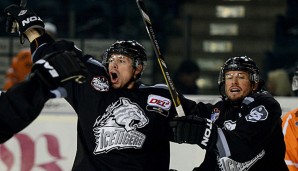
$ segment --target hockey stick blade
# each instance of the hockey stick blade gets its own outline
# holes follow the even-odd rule
[[[143,0],[136,0],[137,5],[140,12],[146,28],[148,34],[155,52],[160,67],[165,80],[168,87],[169,87],[169,91],[178,115],[179,116],[185,116],[184,110],[183,109],[181,105],[180,99],[176,90],[173,82],[168,71],[166,63],[164,58],[162,54],[161,53],[158,42],[156,39],[155,33],[154,33],[151,21],[147,11],[144,4]]]

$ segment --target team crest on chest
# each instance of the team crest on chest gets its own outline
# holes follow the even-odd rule
[[[137,149],[142,148],[142,146],[145,141],[146,136],[137,130],[137,128],[141,128],[145,126],[149,123],[149,120],[142,109],[137,104],[132,102],[127,98],[122,97],[117,101],[108,106],[103,116],[97,118],[93,129],[97,145],[94,151],[94,154],[106,153],[114,149],[118,149],[118,150],[122,149],[131,148]]]
[[[98,77],[93,77],[92,82],[91,80],[91,84],[95,90],[103,92],[104,91],[108,91],[109,89],[109,83],[107,78],[100,76]]]
[[[232,131],[233,130],[236,128],[236,121],[235,121],[228,120],[224,122],[224,129]]]

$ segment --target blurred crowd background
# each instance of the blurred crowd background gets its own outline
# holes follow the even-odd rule
[[[217,85],[217,78],[220,67],[227,58],[234,56],[247,55],[256,61],[262,71],[262,76],[266,82],[266,88],[278,96],[293,96],[290,85],[292,75],[298,59],[298,0],[292,0],[183,0],[143,0],[149,13],[158,42],[168,64],[170,73],[182,93],[189,94],[208,94],[213,95],[218,94]],[[80,43],[80,47],[87,53],[95,53],[99,58],[104,49],[117,39],[134,39],[144,43],[150,59],[145,79],[148,84],[164,81],[156,60],[144,25],[136,4],[135,0],[38,0],[28,0],[27,6],[33,9],[45,22],[53,24],[51,28],[56,28],[56,39],[64,38],[71,39]],[[18,35],[13,36],[5,32],[5,20],[3,11],[5,7],[11,4],[19,4],[20,0],[0,0],[0,85],[4,84],[7,71],[12,63],[12,59],[20,50],[28,45],[19,46]]]
[[[42,0],[44,1],[36,0],[28,0],[27,6],[34,10],[45,22],[51,22],[59,27],[59,37],[82,38],[95,38],[104,39],[108,38],[119,39],[143,39],[147,36],[143,26],[143,22],[140,18],[140,14],[137,8],[135,0],[128,0],[124,2],[123,0]],[[158,34],[165,34],[165,30],[169,29],[169,31],[174,18],[178,15],[180,4],[180,0],[166,0],[164,1],[154,0],[145,1],[147,7],[150,12],[150,16],[153,20],[155,25],[158,29]],[[3,16],[3,9],[10,4],[19,4],[21,0],[1,0],[0,5],[2,14]],[[8,36],[4,31],[3,25],[1,25],[1,30],[0,35],[3,36]]]

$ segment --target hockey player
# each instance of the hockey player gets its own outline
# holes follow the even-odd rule
[[[285,161],[290,171],[297,171],[298,169],[298,120],[298,108],[292,110],[287,113],[282,117],[283,123],[282,125],[283,127],[284,140],[286,145],[286,148]],[[293,90],[296,95],[298,91],[298,67],[297,65],[292,81],[292,90]]]
[[[15,5],[11,5],[4,10],[8,17],[8,30],[13,31],[14,26],[9,23],[17,23],[16,30],[30,41],[31,49],[33,53],[33,61],[32,78],[24,84],[16,87],[18,91],[11,90],[0,96],[2,98],[13,98],[13,93],[20,93],[24,99],[20,99],[18,104],[12,105],[5,99],[7,106],[1,106],[1,111],[6,111],[12,116],[6,116],[5,124],[10,126],[4,128],[0,122],[0,128],[10,134],[15,133],[21,129],[11,130],[12,125],[17,128],[24,127],[24,125],[13,124],[14,118],[19,112],[11,112],[12,107],[21,108],[17,105],[26,106],[29,113],[35,117],[41,109],[44,103],[51,97],[58,97],[64,89],[68,94],[64,97],[72,106],[78,115],[77,134],[77,151],[72,170],[77,171],[135,171],[139,170],[146,171],[169,171],[170,151],[169,141],[173,132],[168,123],[176,114],[168,91],[165,85],[146,86],[138,82],[145,68],[147,58],[144,47],[136,41],[117,41],[104,52],[102,63],[87,55],[82,55],[80,50],[71,42],[65,40],[55,41],[44,32],[44,25],[42,21],[32,10]],[[60,75],[74,75],[75,79],[71,81],[65,81],[72,77],[60,78]],[[84,71],[84,66],[88,69],[88,76]],[[24,114],[20,114],[23,118],[28,119]],[[26,85],[26,89],[18,87]],[[83,84],[81,78],[85,78]]]
[[[259,69],[251,58],[244,56],[239,57],[233,57],[227,60],[221,69],[218,82],[220,91],[223,99],[215,104],[194,103],[183,108],[192,108],[195,115],[177,118],[172,122],[172,126],[175,131],[175,142],[182,143],[196,144],[206,151],[204,160],[199,167],[195,168],[196,171],[213,171],[217,170],[228,171],[234,170],[241,171],[250,171],[273,170],[283,171],[288,170],[284,161],[285,151],[285,144],[283,138],[281,124],[281,108],[278,102],[268,93],[260,90],[262,86],[259,77]]]

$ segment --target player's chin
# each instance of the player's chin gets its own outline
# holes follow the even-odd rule
[[[120,89],[121,87],[122,89],[121,84],[117,83],[112,83],[112,87],[115,89]]]
[[[241,94],[237,93],[230,93],[227,95],[229,100],[232,101],[237,101],[243,99],[243,96]]]

